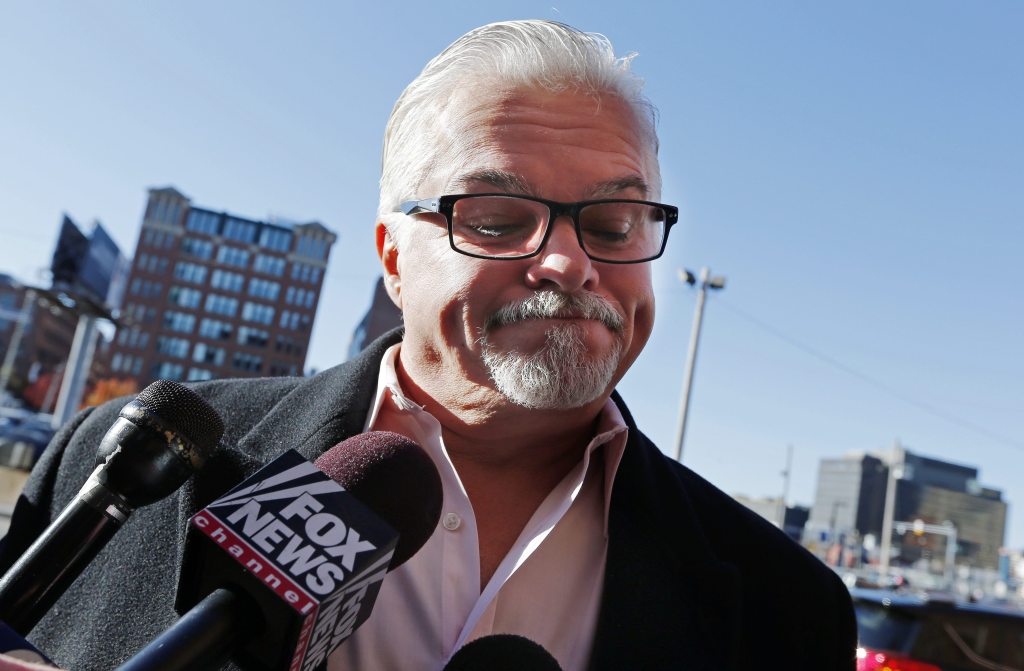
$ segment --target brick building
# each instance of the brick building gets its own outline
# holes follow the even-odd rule
[[[22,399],[29,407],[44,412],[53,411],[75,332],[77,317],[57,300],[52,293],[30,289],[7,275],[0,275],[0,361],[10,364],[10,371],[0,371],[0,378],[7,392]],[[23,318],[27,320],[14,350],[10,349],[15,336],[17,321]]]
[[[302,375],[328,257],[337,236],[319,223],[262,222],[193,205],[188,197],[171,187],[150,190],[125,296],[122,325],[106,355],[113,376],[134,379],[140,389],[155,379],[200,380],[227,377]]]

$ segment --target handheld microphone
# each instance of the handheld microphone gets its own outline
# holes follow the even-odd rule
[[[563,671],[555,658],[542,646],[522,636],[511,634],[495,634],[481,637],[470,642],[458,650],[444,667],[443,671],[520,671],[525,668],[534,671]]]
[[[411,557],[430,537],[439,520],[443,497],[439,473],[422,448],[404,436],[387,432],[373,432],[350,437],[321,456],[315,466],[291,449],[191,518],[175,608],[183,617],[123,665],[118,671],[163,671],[219,668],[230,658],[245,669],[307,671],[323,664],[329,654],[368,618],[385,573]]]
[[[0,618],[21,635],[26,635],[74,581],[128,518],[136,508],[158,501],[178,489],[191,474],[200,468],[215,449],[224,431],[223,422],[215,410],[192,390],[175,382],[160,380],[150,385],[120,411],[118,419],[104,436],[97,451],[96,468],[77,495],[0,580]]]

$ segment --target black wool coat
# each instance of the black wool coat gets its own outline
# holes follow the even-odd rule
[[[777,529],[684,466],[666,457],[639,431],[620,397],[613,395],[629,427],[629,438],[611,494],[607,567],[591,665],[594,670],[649,669],[715,670],[778,669],[854,670],[856,628],[849,593],[834,573]],[[210,381],[192,387],[221,413],[227,428],[219,449],[203,469],[172,496],[137,511],[30,634],[29,639],[56,662],[74,671],[109,670],[128,658],[176,620],[173,604],[188,519],[191,515],[290,447],[312,460],[343,439],[361,431],[375,392],[382,353],[402,336],[396,330],[370,345],[359,357],[310,378],[277,378]],[[35,468],[18,503],[0,555],[0,570],[5,571],[77,492],[94,467],[96,448],[126,399],[82,411],[57,434]]]

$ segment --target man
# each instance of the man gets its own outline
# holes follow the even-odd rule
[[[444,487],[443,521],[419,553],[385,580],[372,617],[328,661],[332,669],[439,669],[464,643],[491,633],[517,633],[542,644],[567,669],[656,669],[853,668],[855,631],[849,597],[834,574],[768,524],[682,466],[665,458],[639,431],[614,388],[645,345],[655,320],[650,262],[663,252],[677,209],[658,203],[661,188],[653,114],[626,59],[616,59],[606,39],[547,21],[497,23],[469,32],[432,61],[395,105],[386,133],[376,240],[387,291],[403,312],[405,329],[378,340],[355,360],[308,380],[219,381],[195,386],[226,417],[228,428],[218,457],[174,498],[140,512],[33,633],[36,645],[73,669],[110,668],[170,624],[182,527],[196,509],[288,446],[312,458],[344,437],[371,428],[398,431],[421,443],[437,464]],[[56,513],[87,476],[96,443],[121,404],[78,416],[53,442],[26,490],[5,561]],[[125,590],[133,579],[144,591]]]

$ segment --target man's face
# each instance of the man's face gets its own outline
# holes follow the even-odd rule
[[[581,249],[570,217],[556,219],[544,249],[535,257],[516,260],[491,260],[468,257],[450,249],[443,215],[418,215],[402,222],[407,228],[400,250],[378,229],[378,238],[390,291],[403,308],[406,331],[401,357],[405,369],[432,377],[431,383],[449,386],[468,402],[495,403],[494,395],[521,405],[540,407],[577,407],[604,398],[640,353],[653,326],[654,305],[649,264],[617,265],[591,261]],[[629,106],[616,97],[512,91],[486,101],[451,105],[451,146],[417,192],[418,199],[458,193],[509,192],[566,202],[602,198],[655,199],[658,194],[648,192],[655,180],[648,143]],[[538,366],[553,366],[565,374],[534,381],[536,388],[558,389],[572,383],[599,387],[589,393],[571,392],[570,397],[523,400],[508,389],[497,366],[508,365],[513,376],[536,376]],[[524,307],[517,312],[531,317],[508,320],[495,317],[510,306]],[[593,318],[604,310],[604,319]]]

